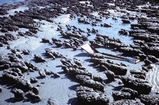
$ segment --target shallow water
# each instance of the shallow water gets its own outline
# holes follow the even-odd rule
[[[152,91],[158,93],[159,93],[159,66],[157,65],[152,65],[153,67],[147,74],[146,78],[153,87],[152,86]]]
[[[26,1],[24,0],[0,0],[0,5],[7,3],[8,3],[11,4],[9,3],[19,2]]]
[[[105,22],[109,24],[112,23],[112,27],[108,28],[101,28],[100,26],[96,26],[94,27],[90,25],[81,24],[77,23],[77,19],[72,19],[72,21],[66,13],[66,15],[62,15],[54,19],[53,19],[56,23],[51,23],[44,21],[40,21],[45,24],[43,26],[42,24],[39,28],[40,31],[37,33],[36,37],[19,37],[19,39],[15,41],[10,42],[10,46],[12,49],[17,48],[21,50],[27,49],[26,50],[31,50],[31,55],[23,56],[23,61],[28,61],[34,64],[43,71],[45,69],[53,71],[60,74],[60,78],[54,79],[48,76],[44,79],[40,79],[38,83],[33,85],[35,86],[40,83],[39,91],[40,89],[40,95],[42,99],[42,102],[40,102],[40,105],[46,104],[47,98],[51,98],[57,101],[60,105],[64,105],[68,104],[69,105],[74,105],[70,103],[74,102],[74,100],[72,99],[76,98],[76,94],[75,90],[78,83],[69,78],[68,76],[62,73],[61,67],[59,67],[61,64],[60,59],[53,60],[51,59],[47,59],[47,62],[41,63],[35,63],[33,60],[34,54],[40,55],[44,54],[45,50],[45,48],[50,48],[58,51],[68,58],[72,59],[75,57],[82,61],[83,66],[87,68],[93,75],[99,75],[106,80],[106,76],[103,73],[96,69],[92,67],[89,61],[90,57],[88,55],[85,51],[81,51],[79,46],[79,49],[75,51],[72,51],[72,49],[56,48],[53,44],[53,46],[46,44],[41,43],[41,38],[46,38],[51,40],[52,37],[60,38],[59,36],[59,32],[56,31],[58,21],[62,23],[60,24],[63,28],[65,31],[65,25],[70,24],[68,25],[75,26],[78,28],[81,28],[86,31],[86,30],[89,26],[90,30],[92,28],[98,29],[99,33],[102,34],[110,36],[108,37],[112,37],[119,38],[125,44],[133,44],[131,37],[121,36],[117,32],[122,28],[128,30],[130,30],[130,25],[128,24],[126,25],[122,24],[120,17],[119,19],[118,17],[117,21],[112,20],[112,18],[104,19],[104,23]],[[109,90],[104,93],[110,96],[110,101],[113,101],[111,94],[114,89],[114,87],[118,86],[117,81],[114,82],[105,87],[105,90]],[[134,66],[135,65],[137,70],[138,69],[140,68],[142,63],[139,63],[138,65],[127,62],[123,62],[128,66],[128,70],[134,69]],[[36,72],[32,73],[29,73],[29,75],[25,75],[25,78],[28,79],[31,77],[38,77],[39,74]],[[112,50],[106,49],[98,49],[102,51],[111,53],[115,55],[118,55],[119,53],[111,51]],[[96,36],[92,34],[89,38],[89,40],[93,40]],[[124,61],[113,60],[114,62],[119,63],[120,63]],[[5,101],[0,95],[0,100],[1,102]],[[29,104],[27,103],[29,102],[21,102],[25,105]],[[7,94],[4,99],[5,99],[11,94]],[[20,101],[17,105],[21,105]],[[10,103],[10,105],[12,105],[15,103]],[[22,29],[23,32],[26,29]],[[42,85],[41,83],[45,82]],[[39,105],[39,103],[36,104]],[[60,21],[63,20],[65,21]],[[135,20],[134,23],[136,22]],[[11,95],[13,98],[12,94]]]
[[[20,50],[24,50],[24,49],[32,51],[30,55],[23,55],[23,61],[27,61],[32,63],[34,64],[43,71],[45,69],[55,72],[60,74],[60,78],[55,79],[48,76],[46,78],[37,80],[39,81],[37,82],[39,83],[33,84],[34,86],[39,85],[40,94],[42,101],[38,103],[33,103],[36,105],[46,105],[47,100],[48,98],[52,98],[53,99],[59,103],[59,105],[75,105],[73,99],[76,98],[76,94],[75,90],[78,83],[68,77],[68,75],[63,73],[63,71],[60,66],[61,64],[59,57],[55,60],[43,56],[45,52],[45,48],[49,48],[58,51],[70,59],[72,59],[75,57],[82,61],[83,66],[87,68],[94,75],[100,75],[105,81],[107,78],[102,71],[101,72],[95,68],[92,67],[90,62],[89,61],[90,57],[88,55],[85,51],[82,51],[80,47],[75,51],[71,49],[60,48],[56,48],[55,45],[52,45],[41,43],[41,39],[44,38],[49,39],[51,42],[51,38],[56,37],[54,38],[59,38],[63,41],[65,39],[61,39],[58,31],[56,31],[59,22],[61,23],[60,25],[64,31],[65,29],[66,31],[66,25],[77,26],[75,27],[80,28],[86,32],[87,28],[93,29],[91,28],[97,29],[99,34],[107,35],[108,36],[112,38],[119,38],[125,45],[133,44],[132,38],[128,36],[122,36],[118,34],[118,32],[121,28],[126,30],[130,30],[130,24],[123,24],[120,18],[117,17],[117,20],[113,20],[112,17],[107,18],[107,19],[103,17],[102,23],[103,22],[104,23],[111,24],[112,27],[107,28],[98,26],[100,24],[99,22],[97,26],[92,26],[88,24],[81,24],[77,22],[77,18],[73,19],[69,19],[69,14],[65,14],[53,19],[54,22],[52,23],[44,21],[39,21],[43,24],[39,28],[40,31],[34,36],[32,37],[19,37],[19,39],[11,42],[9,44],[12,49],[16,48]],[[1,93],[5,95],[0,95],[0,105],[11,104],[9,105],[14,105],[16,104],[12,102],[13,100],[13,94],[9,92],[9,90],[5,85],[1,87],[4,88],[3,92]],[[118,80],[115,81],[105,86],[105,94],[109,95],[110,101],[114,101],[111,94],[115,87],[118,86]],[[128,70],[137,69],[135,70],[140,70],[143,63],[135,64],[127,62],[123,63],[127,65]],[[36,63],[33,61],[34,55],[35,54],[42,56],[46,58],[47,62],[41,63]],[[39,76],[38,72],[32,72],[28,74],[25,74],[25,78],[29,80],[31,76],[32,77],[37,77]],[[117,52],[114,52],[108,49],[99,49],[99,50],[104,52],[108,52],[115,55],[119,55],[121,53]],[[29,105],[32,103],[23,101],[21,102],[17,102],[16,105]],[[9,53],[5,45],[0,52],[1,53],[5,53],[5,54]],[[97,36],[94,34],[90,34],[92,35],[87,39],[92,40]],[[124,62],[117,60],[113,60],[114,62],[119,63]],[[28,31],[25,29],[21,29],[19,30],[23,32]],[[130,22],[134,24],[138,22],[135,20]],[[14,10],[10,10],[10,14],[14,13]],[[95,13],[91,13],[93,14],[98,17],[99,16]],[[24,6],[23,10],[27,9]],[[2,71],[0,71],[0,74],[2,74]],[[86,33],[81,33],[84,34]],[[7,93],[9,94],[4,94]]]

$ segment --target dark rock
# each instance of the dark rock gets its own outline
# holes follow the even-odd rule
[[[52,49],[47,48],[45,49],[46,55],[47,57],[56,58],[60,58],[64,57],[61,53],[57,51],[53,51]]]
[[[29,55],[30,53],[30,51],[28,50],[24,50],[21,52],[25,55]]]
[[[47,61],[43,58],[37,55],[34,55],[34,58],[36,62],[44,62]]]
[[[35,83],[38,82],[38,79],[34,77],[31,77],[30,80],[31,83]]]
[[[110,82],[115,80],[115,74],[111,71],[108,70],[104,72],[106,75],[108,79],[109,82],[110,80]]]
[[[81,23],[86,24],[90,24],[87,20],[80,18],[78,18],[78,22]]]
[[[50,97],[47,102],[47,105],[59,105],[56,101],[51,99]]]
[[[5,28],[3,28],[2,27],[1,32],[7,32],[9,31]]]
[[[60,60],[62,64],[68,67],[74,66],[73,65],[70,60],[64,59],[62,59]]]
[[[104,84],[100,82],[96,81],[95,81],[92,79],[90,79],[92,78],[86,75],[76,75],[76,79],[79,80],[82,85],[92,88],[95,90],[99,90],[103,92],[104,90]]]
[[[10,91],[14,94],[14,98],[19,101],[26,99],[25,98],[23,90],[19,89],[15,89],[17,88],[13,89]]]
[[[139,52],[139,57],[141,61],[144,61],[146,59],[146,55],[144,54],[140,54]]]
[[[98,53],[94,53],[90,55],[92,56],[90,57],[102,58],[106,57],[102,54]]]
[[[105,71],[109,69],[104,65],[99,65],[99,64],[95,67],[98,67],[100,71]]]
[[[41,99],[40,96],[36,95],[32,92],[31,91],[26,94],[26,95],[28,98],[29,99],[34,102],[38,102],[42,100]]]
[[[100,25],[103,27],[110,27],[112,26],[106,23],[105,23]]]
[[[69,67],[68,67],[64,65],[62,65],[62,68],[65,73],[68,73],[69,71]]]
[[[146,77],[146,73],[144,71],[140,71],[132,70],[130,72],[133,76],[134,74],[134,77],[142,79],[145,79]]]
[[[126,19],[122,19],[122,22],[126,24],[130,24],[131,22],[130,21]]]
[[[100,92],[98,92],[94,90],[91,88],[80,86],[76,88],[76,92],[78,99],[78,101],[82,102],[82,105],[95,105],[100,104],[101,105],[105,105],[109,103],[109,101],[108,97],[104,94]]]
[[[9,85],[13,85],[13,84],[18,88],[24,90],[22,91],[27,91],[31,90],[33,86],[29,83],[31,82],[29,82],[23,78],[19,77],[20,76],[15,76],[9,72],[5,72],[1,75],[3,75],[3,78],[5,82]]]
[[[0,86],[0,92],[2,92],[2,88]]]
[[[53,73],[53,76],[51,77],[58,78],[61,76],[57,73]]]
[[[146,79],[146,75],[144,74],[134,74],[135,79],[136,78],[143,79],[145,80]]]
[[[141,101],[134,99],[136,100],[124,99],[120,99],[122,100],[115,101],[109,104],[110,105],[144,105],[144,104],[140,102]]]
[[[29,71],[28,70],[27,66],[22,62],[21,61],[18,61],[14,62],[13,64],[13,61],[11,67],[18,68],[20,69],[22,73]]]
[[[7,10],[2,8],[0,8],[0,15],[4,15],[7,14]]]
[[[91,77],[86,75],[82,75],[78,74],[77,76],[76,74],[76,78],[82,85],[83,83],[83,81],[86,80],[90,80],[91,78]]]
[[[54,74],[54,72],[52,71],[50,71],[46,69],[44,69],[45,74],[48,75]]]
[[[82,40],[84,41],[88,41],[88,37],[83,35],[82,36]]]
[[[122,92],[126,92],[130,93],[132,98],[134,98],[138,96],[138,92],[137,91],[130,88],[124,88],[126,87],[122,88],[121,92],[122,90]]]
[[[142,70],[147,72],[151,70],[147,67],[149,66],[144,66],[143,65]]]
[[[8,64],[3,64],[5,65],[0,65],[0,69],[2,70],[11,68],[10,67],[10,65]]]
[[[52,53],[56,58],[60,58],[64,57],[61,53],[57,51],[53,51]]]
[[[46,52],[46,56],[49,58],[57,59],[56,58],[56,57],[50,52]]]
[[[5,34],[5,39],[8,41],[12,41],[16,39],[12,34]]]
[[[66,49],[67,48],[72,48],[72,46],[70,42],[64,41],[64,43],[63,43]]]
[[[150,60],[146,59],[144,60],[145,66],[152,64],[153,64]]]
[[[128,34],[128,33],[125,29],[121,29],[118,33],[121,35],[123,35],[127,36]]]
[[[132,70],[129,72],[132,74],[146,74],[146,73],[142,71]]]
[[[3,43],[0,42],[0,47],[3,47]]]
[[[130,93],[129,92],[125,92],[117,91],[115,93],[114,91],[112,95],[115,101],[117,100],[126,99],[131,99],[132,97]]]
[[[19,60],[17,56],[15,55],[17,54],[10,53],[12,54],[8,54],[10,55],[8,56],[11,62],[18,62]]]
[[[143,52],[141,50],[137,48],[133,48],[128,46],[123,46],[125,47],[120,47],[119,51],[123,52],[123,55],[130,56],[138,56],[140,52],[141,53]]]
[[[102,77],[93,75],[93,80],[96,81],[103,83],[103,78]]]
[[[32,63],[28,62],[24,62],[25,64],[28,68],[28,69],[33,70],[37,70],[37,66],[36,68]]]
[[[17,76],[23,76],[22,71],[18,68],[12,68],[11,71],[15,72],[19,75]]]
[[[86,75],[92,77],[92,73],[87,70],[82,70],[78,68],[69,67],[69,74],[73,77],[74,77],[79,74],[84,75]]]
[[[33,87],[32,90],[33,93],[37,95],[38,93],[39,95],[39,89],[37,87]]]
[[[151,26],[147,27],[148,31],[152,32],[153,33],[159,33],[159,28],[156,26]]]
[[[40,71],[38,72],[39,74],[40,79],[41,78],[45,78],[46,76],[45,72]]]
[[[148,59],[154,63],[158,62],[158,60],[155,56],[151,55],[148,55]]]
[[[69,38],[70,40],[71,37],[78,38],[82,38],[82,34],[81,36],[78,32],[71,33],[67,32],[63,35],[63,37],[68,39]]]
[[[63,45],[62,41],[58,40],[53,43],[58,47],[61,47]]]
[[[151,91],[152,86],[145,80],[133,78],[131,77],[121,77],[121,79],[123,82],[124,86],[135,90],[140,94],[149,94]]]
[[[82,66],[81,61],[75,58],[73,60],[75,61],[73,62],[79,66]]]
[[[141,102],[142,102],[146,105],[158,105],[159,103],[159,98],[158,94],[155,94],[151,95],[140,95],[140,98]]]
[[[101,62],[99,63],[105,65],[107,68],[113,72],[114,72],[115,75],[124,75],[128,72],[127,71],[126,67],[124,67],[119,65],[113,64],[106,62],[103,60],[102,60],[98,62]]]

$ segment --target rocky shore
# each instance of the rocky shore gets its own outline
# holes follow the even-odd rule
[[[134,0],[89,0],[85,1],[75,0],[26,0],[23,2],[18,2],[11,4],[4,4],[0,6],[0,87],[0,105],[28,105],[32,104],[39,105],[118,105],[155,105],[159,104],[159,79],[158,75],[159,51],[159,6],[158,1],[153,0],[149,1],[145,0],[138,0],[134,2]],[[94,51],[94,53],[89,54],[80,47],[85,44],[89,44]]]

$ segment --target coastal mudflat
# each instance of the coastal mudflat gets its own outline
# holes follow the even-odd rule
[[[114,105],[119,105],[124,103],[131,104],[147,105],[152,104],[158,104],[158,90],[159,86],[158,69],[159,36],[158,38],[159,30],[158,28],[159,24],[159,8],[157,3],[137,2],[136,3],[128,1],[113,1],[105,2],[101,0],[86,1],[48,0],[27,0],[23,2],[17,2],[9,4],[4,4],[0,6],[0,87],[0,104],[21,105],[28,105],[32,104],[39,105],[94,105],[98,104],[103,105],[107,104]],[[94,53],[90,53],[87,47],[92,49]],[[83,45],[87,45],[86,48],[82,48]]]

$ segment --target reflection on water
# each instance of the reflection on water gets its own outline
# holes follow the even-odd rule
[[[0,0],[0,5],[4,4],[5,3],[10,3],[23,1],[25,0]]]

